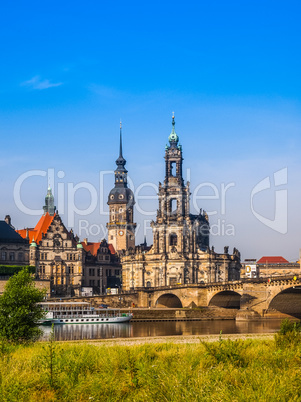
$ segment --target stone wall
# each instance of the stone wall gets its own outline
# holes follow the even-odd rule
[[[35,286],[40,289],[46,289],[47,293],[47,297],[51,296],[50,295],[50,281],[44,280],[38,280],[36,281],[35,282]],[[1,295],[4,291],[5,286],[7,282],[7,280],[0,280],[0,293]]]

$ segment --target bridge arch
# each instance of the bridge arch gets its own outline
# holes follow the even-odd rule
[[[275,295],[269,304],[268,309],[269,313],[273,313],[271,312],[276,311],[285,314],[301,319],[301,286],[294,286],[283,290],[279,293]]]
[[[162,308],[183,308],[182,302],[181,301],[179,297],[174,294],[170,293],[165,293],[167,294],[163,294],[156,300],[155,305],[155,307]]]
[[[226,291],[221,291],[216,293],[210,300],[208,305],[211,306],[233,309],[238,309],[240,308],[240,304],[241,296],[240,294],[234,291],[230,290],[224,290]]]

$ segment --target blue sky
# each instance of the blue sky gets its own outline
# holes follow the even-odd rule
[[[113,185],[113,177],[107,174],[103,189],[99,185],[100,172],[114,170],[118,149],[119,119],[123,121],[124,151],[130,176],[135,189],[144,182],[156,184],[164,179],[164,148],[171,129],[171,113],[175,111],[176,127],[184,153],[184,170],[189,169],[192,192],[202,183],[208,182],[220,189],[222,184],[234,183],[226,195],[226,211],[222,211],[220,200],[204,199],[197,204],[209,211],[217,211],[209,218],[212,224],[234,225],[235,235],[213,235],[210,242],[221,252],[224,245],[241,249],[243,258],[259,258],[263,255],[282,255],[291,260],[298,259],[300,244],[300,147],[301,143],[300,20],[301,5],[299,1],[213,1],[163,2],[43,1],[16,1],[1,5],[0,22],[0,124],[1,146],[0,152],[1,186],[0,210],[3,217],[10,212],[15,227],[34,226],[39,215],[28,215],[18,209],[15,202],[14,187],[19,176],[30,170],[55,170],[54,190],[57,196],[59,182],[65,191],[65,208],[61,216],[68,225],[68,183],[88,182],[96,189],[99,197],[97,209],[85,217],[75,214],[74,231],[80,232],[79,219],[87,219],[90,225],[105,225],[108,217],[100,213],[100,204],[106,203],[107,193]],[[286,167],[289,181],[280,188],[288,192],[287,233],[279,233],[259,221],[250,209],[250,194],[257,183]],[[30,177],[22,186],[21,197],[26,206],[37,210],[43,205],[48,183],[47,177]],[[257,194],[254,203],[255,211],[272,220],[275,214],[275,188]],[[90,202],[88,190],[77,191],[75,203],[79,209],[87,208]],[[144,220],[154,219],[154,214],[142,214],[136,211],[136,222],[143,224]],[[143,201],[149,212],[157,210],[157,200]],[[100,240],[101,232],[94,236],[89,232],[89,240]],[[202,195],[211,195],[209,187],[203,187]],[[143,240],[143,230],[137,234],[137,243]],[[143,194],[156,194],[149,186]],[[56,177],[59,171],[64,171],[64,178]],[[151,242],[151,233],[147,230],[147,240]]]

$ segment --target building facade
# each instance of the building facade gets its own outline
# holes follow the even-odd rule
[[[179,138],[175,131],[175,121],[173,115],[172,122],[172,130],[168,139],[169,143],[165,150],[165,178],[163,184],[159,183],[159,206],[156,219],[151,225],[153,230],[153,245],[148,252],[139,246],[134,249],[127,249],[122,255],[122,275],[123,289],[128,290],[134,288],[168,286],[179,284],[215,282],[237,280],[240,276],[240,252],[234,248],[232,256],[228,251],[228,247],[224,247],[224,253],[216,253],[213,247],[209,249],[209,222],[207,213],[201,210],[197,216],[190,213],[190,199],[189,182],[185,185],[182,173],[183,156]]]
[[[60,295],[58,296],[80,294],[82,279],[82,269],[84,261],[84,251],[82,246],[74,235],[72,230],[68,231],[62,221],[61,217],[55,212],[54,199],[51,189],[49,187],[47,193],[45,200],[44,213],[34,228],[28,228],[18,231],[21,236],[29,241],[30,245],[29,250],[29,264],[36,267],[36,279],[46,280],[50,280],[51,292],[52,296]]]
[[[105,293],[108,287],[117,288],[121,288],[121,267],[119,259],[112,244],[108,244],[105,239],[100,242],[88,242],[88,238],[81,242],[78,237],[74,235],[73,231],[66,228],[54,205],[54,198],[49,187],[45,198],[44,213],[34,228],[28,228],[16,231],[11,230],[27,247],[27,253],[24,254],[25,261],[36,268],[36,278],[42,280],[50,280],[51,296],[68,296],[79,295],[88,293],[90,295]],[[7,250],[5,256],[10,256]]]
[[[108,288],[121,288],[121,265],[118,257],[112,245],[108,244],[106,240],[97,243],[95,242],[89,242],[86,238],[81,244],[85,250],[83,269],[83,274],[82,287],[91,288],[93,294],[99,294],[106,293]]]
[[[256,265],[257,265],[258,276],[261,278],[271,278],[277,276],[283,276],[300,275],[300,262],[290,262],[281,256],[264,256],[258,260]]]
[[[15,230],[11,223],[11,219],[8,214],[3,221],[0,221],[0,265],[13,265],[24,266],[29,264],[29,241],[18,234]]]

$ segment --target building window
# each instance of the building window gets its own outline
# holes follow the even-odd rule
[[[119,274],[119,270],[115,270],[115,276],[118,276]]]
[[[177,212],[177,201],[176,199],[172,199],[170,202],[171,213],[174,214]]]
[[[146,287],[151,287],[151,281],[147,281],[146,283]]]
[[[177,235],[174,233],[173,232],[170,236],[170,246],[176,246],[177,244]]]
[[[109,256],[105,256],[105,260],[109,260]]]
[[[9,255],[9,259],[10,261],[14,261],[15,260],[15,256],[14,252],[10,252]]]
[[[24,256],[22,252],[19,252],[18,255],[18,259],[19,261],[23,261],[24,260]]]
[[[111,276],[111,269],[107,269],[106,272],[106,276],[108,276],[106,277]]]
[[[98,268],[97,271],[97,276],[100,276],[100,268]]]
[[[6,252],[1,252],[1,260],[5,261],[7,257],[5,256],[7,255]]]
[[[173,160],[170,164],[170,172],[171,176],[174,176],[175,178],[176,174],[176,162],[174,161]]]

